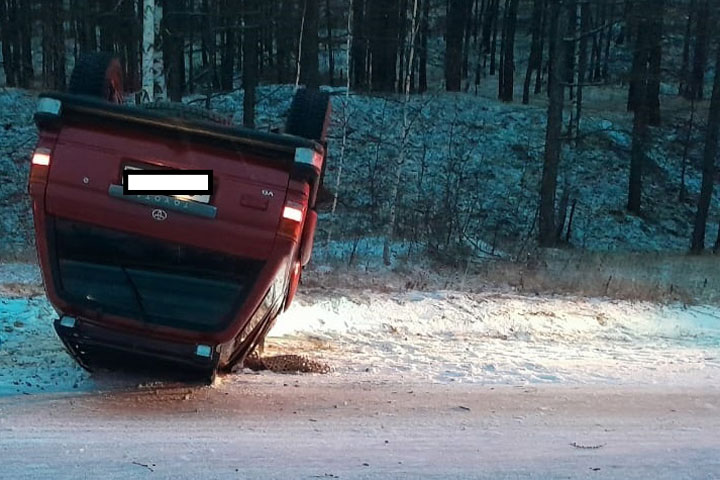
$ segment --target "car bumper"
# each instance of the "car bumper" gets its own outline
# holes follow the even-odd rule
[[[55,330],[70,354],[85,368],[91,372],[97,369],[126,370],[141,372],[167,371],[181,376],[187,375],[213,375],[217,368],[219,354],[214,346],[171,342],[150,338],[106,328],[79,318],[63,316],[54,321]]]

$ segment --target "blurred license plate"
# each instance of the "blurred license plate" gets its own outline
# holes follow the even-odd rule
[[[180,200],[187,201],[191,201],[206,204],[210,202],[210,195],[206,194],[202,194],[200,195],[167,195],[168,197],[172,197]],[[123,170],[143,170],[143,168],[129,165],[125,165]],[[123,181],[121,177],[121,185]]]

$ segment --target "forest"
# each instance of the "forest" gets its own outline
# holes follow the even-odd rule
[[[524,258],[538,246],[617,250],[720,251],[720,202],[715,191],[720,113],[720,38],[714,28],[720,19],[718,0],[0,0],[1,89],[30,91],[66,89],[74,63],[85,51],[111,51],[120,57],[126,73],[126,97],[131,104],[164,100],[201,104],[228,115],[247,128],[274,128],[287,105],[275,97],[301,85],[332,92],[334,114],[322,236],[328,250],[336,240],[348,249],[351,264],[363,241],[389,264],[393,249],[409,256],[420,250],[446,262],[478,256]]]

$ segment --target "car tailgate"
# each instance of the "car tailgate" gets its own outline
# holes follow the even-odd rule
[[[85,99],[63,98],[63,120],[50,128],[58,129],[57,141],[53,150],[45,198],[45,210],[52,215],[115,229],[255,258],[266,258],[271,250],[282,211],[289,180],[296,163],[297,149],[317,148],[313,143],[294,137],[259,133],[246,130],[163,118],[151,113],[120,106],[105,106]],[[147,196],[141,204],[135,196],[116,195],[124,167],[148,169],[200,169],[213,171],[213,193],[208,203],[185,202],[177,198],[157,195]],[[189,205],[194,208],[177,208],[178,205]]]

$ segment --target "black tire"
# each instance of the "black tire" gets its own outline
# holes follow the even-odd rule
[[[232,125],[231,119],[210,110],[200,107],[178,103],[168,102],[158,102],[143,104],[143,108],[167,114],[169,117],[185,119],[206,121],[226,125]]]
[[[71,76],[68,90],[70,94],[84,95],[103,99],[116,104],[123,103],[123,84],[124,76],[121,64],[118,58],[108,53],[100,53],[94,52],[82,55],[76,64]]]
[[[331,106],[329,93],[316,90],[308,90],[303,88],[296,92],[291,105],[286,125],[285,133],[324,143],[329,124]]]

